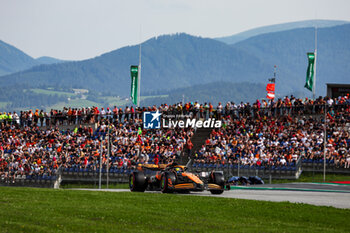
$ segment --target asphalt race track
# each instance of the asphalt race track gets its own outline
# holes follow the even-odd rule
[[[182,195],[187,195],[208,196],[228,198],[233,198],[268,201],[281,202],[285,201],[293,203],[302,203],[323,206],[330,206],[338,208],[350,208],[350,185],[321,184],[307,183],[292,183],[290,184],[262,185],[248,186],[238,186],[237,189],[232,189],[220,195],[212,195],[209,191],[199,192],[193,192],[190,194],[179,194]],[[102,191],[117,192],[128,192],[131,190],[125,189],[73,189],[76,190]]]
[[[226,191],[221,195],[214,195],[229,198],[234,198],[254,200],[258,200],[280,202],[287,201],[293,203],[303,203],[321,206],[332,206],[338,208],[350,208],[350,193],[321,192],[297,191],[273,190],[229,190],[231,191]],[[214,196],[209,193],[198,193],[198,195],[203,195]]]
[[[283,183],[281,184],[266,184],[262,185],[248,186],[248,188],[255,188],[253,187],[264,189],[273,189],[301,191],[314,191],[335,192],[349,192],[350,194],[350,185],[337,184],[333,183]]]

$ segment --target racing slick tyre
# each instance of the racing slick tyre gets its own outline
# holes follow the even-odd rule
[[[147,187],[147,181],[145,177],[144,173],[140,172],[132,172],[129,177],[129,186],[131,191],[134,192],[144,192]]]
[[[215,172],[214,170],[210,176],[210,182],[220,186],[222,188],[220,189],[214,189],[210,190],[211,194],[222,194],[224,191],[224,184],[225,186],[224,176],[222,172]]]
[[[174,174],[170,172],[166,172],[162,175],[161,179],[160,188],[161,186],[161,191],[164,193],[172,193],[174,191],[173,186],[175,182],[176,179],[175,174]]]

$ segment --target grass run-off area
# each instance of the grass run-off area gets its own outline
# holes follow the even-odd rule
[[[270,202],[211,197],[154,193],[106,192],[23,188],[0,187],[0,232],[7,232],[348,232],[350,228],[350,210],[316,206],[304,204],[293,204],[285,202]]]

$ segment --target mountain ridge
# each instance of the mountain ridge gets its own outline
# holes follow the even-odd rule
[[[47,56],[41,56],[43,57],[39,57],[35,59],[39,64],[53,64],[57,63],[68,62],[67,60],[63,60]]]
[[[255,79],[254,74],[251,70],[264,70],[264,66],[262,61],[251,56],[247,56],[242,52],[223,43],[207,38],[195,37],[185,34],[178,34],[170,36],[163,36],[151,39],[143,43],[142,48],[142,62],[143,66],[141,83],[144,91],[148,91],[154,89],[171,89],[189,86],[191,85],[210,82],[219,79],[228,80],[226,69],[230,68],[240,73],[245,72],[246,79],[252,81]],[[7,85],[13,84],[19,82],[25,84],[56,85],[73,87],[92,88],[100,91],[116,91],[125,96],[129,94],[130,79],[129,68],[131,64],[138,64],[138,46],[127,46],[88,60],[68,62],[59,64],[45,65],[36,66],[28,70],[5,76],[0,77],[0,83]],[[240,65],[238,61],[249,61],[251,62],[245,67]],[[234,74],[230,74],[231,78],[236,79],[240,77]],[[207,68],[214,65],[215,70]]]
[[[271,25],[255,28],[235,34],[228,36],[213,38],[219,41],[229,44],[234,44],[239,42],[250,38],[256,36],[263,34],[274,32],[278,32],[296,29],[299,28],[307,28],[316,26],[319,28],[330,27],[337,26],[350,23],[349,21],[329,20],[306,20],[304,21],[299,21],[280,24]]]
[[[65,61],[50,57],[45,56],[35,59],[21,50],[10,44],[0,40],[0,76],[2,76],[13,73],[23,71],[35,66],[43,64],[48,64],[65,62]]]
[[[309,97],[312,93],[304,88],[307,64],[306,53],[314,50],[314,28],[300,28],[291,30],[261,34],[231,45],[213,39],[193,36],[183,33],[154,37],[142,43],[142,62],[141,95],[146,93],[169,94],[168,102],[179,98],[176,92],[186,92],[188,96],[195,93],[204,98],[217,101],[221,98],[227,100],[229,95],[243,97],[247,94],[251,99],[262,98],[265,85],[273,73],[273,67],[277,64],[276,98],[292,94],[297,94],[301,97]],[[19,84],[28,89],[43,88],[56,88],[65,89],[80,88],[87,89],[96,93],[100,96],[115,96],[128,97],[130,88],[130,65],[137,65],[139,56],[139,45],[133,45],[114,50],[96,57],[81,61],[70,61],[45,65],[39,65],[14,73],[0,77],[0,85],[11,88]],[[350,23],[338,26],[318,28],[318,49],[316,90],[318,95],[325,95],[325,83],[330,82],[349,83],[350,62]],[[254,91],[249,91],[249,86],[253,88],[252,84],[259,84],[262,92]],[[211,88],[215,83],[219,85],[215,90],[216,96],[209,95]],[[226,89],[225,82],[229,86],[236,84],[243,88]],[[148,99],[147,103],[159,101],[156,99]],[[218,88],[222,89],[221,93]]]
[[[22,51],[11,45],[1,40],[0,41],[0,76],[4,75],[21,70],[23,70],[31,67],[38,64],[37,63],[32,57],[31,57]]]
[[[235,47],[250,54],[254,53],[254,56],[264,60],[268,63],[274,63],[278,68],[279,75],[287,78],[277,79],[276,88],[279,89],[289,87],[290,92],[297,91],[299,87],[303,87],[305,82],[307,65],[307,52],[313,52],[315,48],[315,32],[314,28],[303,28],[285,31],[259,35],[230,46]],[[331,81],[341,83],[349,83],[350,66],[346,65],[350,63],[350,41],[345,38],[350,38],[350,23],[344,25],[336,26],[329,28],[318,28],[317,71],[316,90],[319,95],[325,95],[326,91],[325,84]],[[299,88],[299,91],[303,91],[306,96],[311,94],[305,89]]]

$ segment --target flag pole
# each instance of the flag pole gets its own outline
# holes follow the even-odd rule
[[[276,73],[277,67],[278,66],[274,65],[274,82],[276,85]],[[276,96],[276,87],[275,89],[275,98]]]
[[[323,168],[323,181],[325,184],[326,176],[326,151],[327,135],[327,101],[325,101],[324,112],[324,143],[323,147],[324,151],[323,157],[324,155]]]
[[[140,37],[139,52],[139,62],[138,77],[138,90],[137,103],[137,107],[140,107],[140,92],[141,76],[141,54],[142,50],[141,35],[141,25],[140,28]]]
[[[314,55],[315,53],[314,68],[314,75],[313,90],[313,98],[315,101],[316,91],[316,75],[317,71],[316,67],[317,65],[317,24],[315,27],[315,48]]]

